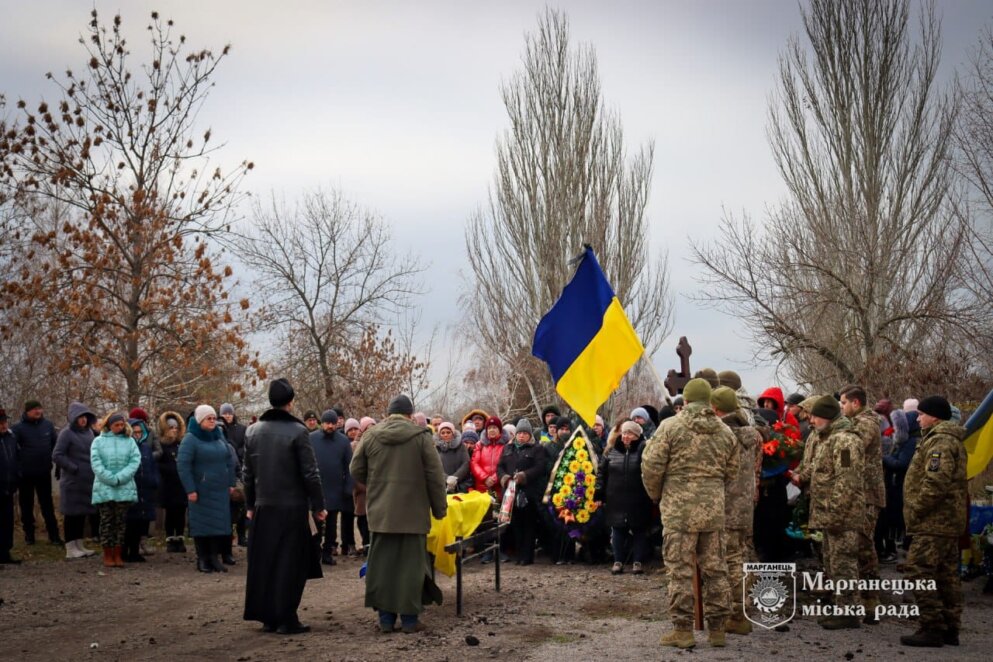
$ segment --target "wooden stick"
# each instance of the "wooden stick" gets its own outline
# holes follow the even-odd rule
[[[701,575],[699,566],[694,555],[694,580],[693,584],[695,624],[695,629],[701,632],[704,628],[703,619],[702,588]]]

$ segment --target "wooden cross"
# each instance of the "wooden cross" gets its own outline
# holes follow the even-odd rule
[[[664,385],[671,396],[675,396],[681,393],[686,384],[691,378],[689,358],[692,353],[692,349],[685,336],[679,338],[676,350],[677,355],[680,357],[680,372],[670,369],[664,382]]]

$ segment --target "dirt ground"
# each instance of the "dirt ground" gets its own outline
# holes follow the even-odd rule
[[[358,575],[361,560],[344,558],[321,579],[308,583],[299,616],[314,628],[310,634],[291,637],[260,633],[258,624],[241,621],[245,577],[244,550],[235,551],[240,563],[224,575],[196,574],[192,555],[156,553],[148,562],[105,571],[97,558],[68,562],[54,559],[57,550],[41,542],[32,548],[17,548],[14,553],[34,558],[19,566],[0,566],[0,621],[3,633],[0,660],[170,660],[186,658],[247,661],[281,660],[302,655],[309,660],[461,660],[496,658],[532,660],[765,659],[989,660],[993,644],[993,596],[981,595],[982,579],[964,584],[966,603],[961,647],[939,649],[910,649],[898,645],[899,636],[914,627],[910,622],[888,619],[878,626],[857,631],[825,632],[810,619],[794,619],[787,632],[761,631],[746,637],[730,637],[727,649],[708,648],[705,633],[697,633],[698,647],[690,653],[658,647],[658,637],[670,628],[664,610],[664,583],[661,569],[653,565],[645,576],[611,576],[605,566],[553,566],[542,560],[530,567],[503,565],[503,592],[494,592],[492,567],[471,563],[466,568],[466,610],[462,619],[455,616],[455,580],[438,576],[447,604],[429,609],[422,618],[430,629],[414,635],[379,634],[372,611],[363,608],[363,584]],[[891,565],[886,567],[887,576],[897,576]]]

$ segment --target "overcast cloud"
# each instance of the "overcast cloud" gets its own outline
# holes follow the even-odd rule
[[[193,47],[233,45],[232,54],[218,71],[215,90],[201,118],[227,146],[220,157],[230,166],[247,157],[257,164],[244,187],[261,195],[274,189],[291,197],[303,189],[331,184],[392,222],[398,244],[431,264],[425,276],[424,323],[450,324],[460,317],[458,271],[468,272],[462,231],[469,212],[484,202],[493,174],[495,137],[507,124],[497,86],[517,68],[525,31],[532,29],[545,2],[417,2],[125,1],[93,3],[106,19],[120,9],[136,54],[145,38],[144,27],[153,8],[174,19]],[[751,366],[753,346],[731,333],[736,321],[718,311],[702,310],[684,297],[697,289],[695,268],[687,261],[688,237],[712,238],[724,207],[761,217],[765,206],[784,195],[765,137],[767,99],[774,86],[778,56],[790,35],[802,29],[797,2],[776,0],[687,2],[574,2],[551,4],[568,10],[574,41],[591,43],[598,53],[605,100],[621,116],[630,148],[652,138],[656,144],[656,166],[649,212],[652,249],[670,251],[676,302],[676,329],[654,360],[661,372],[676,366],[675,341],[684,334],[694,347],[693,366],[740,369],[751,392],[761,390],[775,378],[772,365]],[[1,1],[0,21],[0,89],[9,99],[55,97],[43,73],[82,67],[82,50],[75,40],[85,26],[91,4],[66,0]],[[947,82],[993,14],[990,0],[947,0],[936,3],[944,21],[943,80]]]

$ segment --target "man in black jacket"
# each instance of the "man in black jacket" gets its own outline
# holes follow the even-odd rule
[[[284,634],[296,634],[309,631],[310,627],[299,623],[297,612],[307,578],[321,578],[319,548],[314,537],[317,529],[312,519],[322,523],[327,516],[319,471],[307,429],[302,422],[291,414],[294,390],[286,379],[278,379],[270,384],[268,396],[272,406],[246,434],[244,465],[244,487],[247,516],[254,521],[248,549],[248,565],[244,619],[263,622],[263,631]]]
[[[60,546],[64,544],[59,535],[58,525],[54,510],[51,476],[52,472],[52,457],[57,437],[56,429],[52,423],[44,418],[44,413],[41,403],[36,400],[30,400],[25,404],[24,413],[20,422],[13,426],[12,431],[16,440],[18,449],[20,473],[19,499],[25,542],[30,545],[35,543],[34,497],[37,493],[39,504],[45,523],[49,539],[52,544]]]
[[[8,426],[8,417],[4,409],[0,409],[0,564],[15,564],[21,562],[12,558],[10,554],[13,544],[14,516],[14,495],[18,488],[19,467],[16,441]]]

